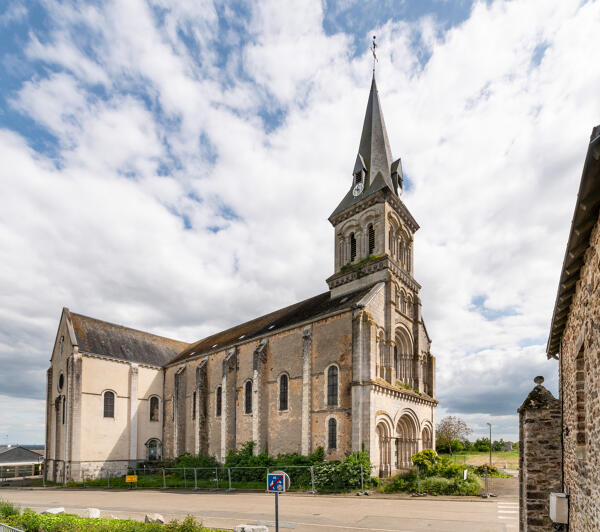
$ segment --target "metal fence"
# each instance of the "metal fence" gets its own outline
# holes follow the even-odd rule
[[[49,476],[45,479],[44,485],[60,485],[70,487],[95,487],[109,489],[180,489],[214,491],[265,491],[268,472],[284,469],[291,479],[291,490],[311,493],[349,491],[364,491],[365,487],[370,487],[371,472],[362,466],[356,466],[351,475],[346,474],[342,475],[331,470],[332,465],[280,465],[268,467],[160,467],[164,464],[155,465],[144,463],[131,467],[121,461],[96,463],[72,463],[66,467],[64,463],[47,464]],[[135,476],[135,481],[128,482],[128,476]]]
[[[80,485],[84,487],[127,488],[183,489],[215,491],[231,491],[236,490],[265,491],[267,474],[278,469],[285,469],[292,481],[292,490],[316,493],[314,466],[243,467],[178,468],[143,466],[128,469],[126,474],[107,473],[89,478],[83,477],[81,482],[77,483],[66,482],[66,485]],[[127,482],[127,476],[136,476],[136,482]]]
[[[14,528],[8,525],[1,523],[0,524],[0,532],[24,532],[19,529]]]

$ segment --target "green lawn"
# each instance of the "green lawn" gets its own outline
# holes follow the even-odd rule
[[[489,452],[465,451],[451,455],[446,453],[439,454],[440,456],[449,457],[454,463],[472,465],[477,466],[489,463]],[[492,463],[500,468],[511,469],[518,469],[518,465],[519,455],[518,451],[501,451],[499,452],[492,452]]]

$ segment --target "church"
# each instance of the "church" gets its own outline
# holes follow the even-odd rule
[[[46,479],[66,482],[125,472],[128,466],[143,461],[174,458],[185,453],[213,455],[222,462],[230,450],[254,440],[256,452],[307,454],[322,446],[327,459],[341,459],[352,451],[367,450],[377,475],[387,476],[410,467],[412,454],[435,445],[435,360],[430,351],[431,342],[422,317],[420,287],[413,274],[413,241],[419,226],[401,199],[403,178],[400,158],[393,161],[376,84],[373,76],[359,147],[346,194],[329,218],[334,230],[334,273],[326,280],[329,291],[189,344],[62,310],[47,377],[46,444]]]

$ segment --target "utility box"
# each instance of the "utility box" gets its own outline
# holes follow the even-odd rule
[[[552,521],[556,523],[564,524],[568,524],[568,497],[563,493],[550,493],[549,506],[549,516]]]

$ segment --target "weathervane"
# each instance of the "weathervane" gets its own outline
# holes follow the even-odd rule
[[[372,44],[371,49],[373,56],[373,73],[375,73],[375,66],[378,61],[376,54],[376,50],[377,46],[376,41],[376,36],[374,35],[372,39]]]

